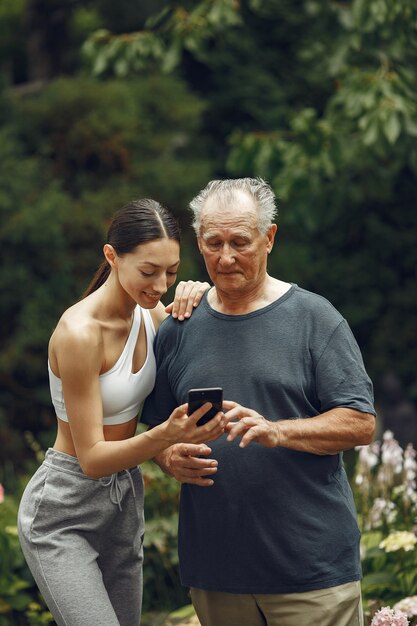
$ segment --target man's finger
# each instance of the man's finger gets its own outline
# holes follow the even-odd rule
[[[193,468],[181,467],[176,473],[182,478],[194,478],[204,476],[209,476],[215,474],[217,471],[217,466],[213,467],[209,467],[205,466],[200,468]]]
[[[259,428],[258,426],[254,426],[247,431],[242,438],[240,444],[239,442],[239,447],[243,448],[247,446],[250,442],[256,439],[259,435]]]
[[[182,483],[197,485],[203,487],[209,487],[213,485],[215,483],[212,479],[194,478],[196,479],[192,479],[180,480],[180,482],[184,482]]]
[[[200,458],[196,457],[181,457],[178,461],[180,465],[178,465],[182,468],[193,471],[200,471],[206,468],[216,468],[218,464],[217,460],[213,459]],[[173,461],[175,464],[175,459]]]
[[[234,420],[240,420],[246,417],[250,414],[248,409],[245,409],[245,408],[238,405],[238,406],[235,407],[226,411],[225,415],[229,421]]]
[[[227,400],[223,400],[222,409],[223,407],[224,412],[228,411],[239,406],[236,402]]]
[[[242,420],[231,427],[227,438],[230,442],[237,437],[236,436],[240,435],[246,431],[250,428],[255,426],[256,422],[247,417],[242,419]]]
[[[177,448],[177,452],[182,456],[197,457],[203,455],[207,456],[212,452],[211,448],[203,443],[204,444],[198,444],[189,443],[185,444],[181,444],[181,446]]]

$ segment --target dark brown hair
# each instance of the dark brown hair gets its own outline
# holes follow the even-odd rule
[[[132,201],[117,211],[112,220],[108,230],[106,242],[111,245],[119,256],[133,251],[138,245],[159,239],[168,238],[180,242],[180,230],[176,219],[159,203],[151,199],[142,199]],[[110,266],[105,259],[99,267],[91,282],[83,295],[83,298],[92,293],[105,283],[110,273]]]

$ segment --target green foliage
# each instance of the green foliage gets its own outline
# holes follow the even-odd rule
[[[379,547],[383,539],[381,533],[375,533],[374,535],[368,534],[364,537],[363,544],[365,551],[363,566],[365,573],[362,584],[362,590],[365,597],[371,599],[377,598],[383,603],[392,605],[403,599],[417,594],[417,552],[414,548],[409,551],[403,549],[393,552],[388,552]]]
[[[184,83],[174,78],[154,74],[127,82],[117,81],[100,82],[89,78],[59,79],[37,95],[17,101],[14,117],[17,132],[26,149],[31,153],[37,150],[42,157],[50,175],[60,180],[75,199],[87,191],[114,192],[121,188],[124,194],[136,189],[152,192],[161,189],[165,196],[170,183],[181,177],[175,188],[188,186],[186,174],[191,166],[196,176],[207,174],[207,163],[202,155],[197,163],[194,143],[198,132],[203,106],[200,100],[188,93]]]
[[[187,590],[181,586],[179,577],[177,544],[179,484],[165,475],[155,466],[150,462],[144,464],[143,468],[145,483],[145,511],[146,529],[144,543],[145,558],[144,565],[144,611],[170,609],[181,606],[187,602]]]
[[[107,29],[102,29],[94,32],[84,44],[83,49],[86,58],[92,62],[92,71],[95,76],[100,76],[104,74],[111,68],[116,76],[123,77],[132,71],[138,72],[148,68],[151,61],[160,61],[163,56],[163,49],[159,40],[150,33],[131,33],[118,37],[113,37]]]
[[[204,0],[195,7],[191,5],[189,9],[182,6],[175,7],[165,6],[161,12],[148,20],[149,27],[157,28],[158,34],[152,32],[144,31],[114,35],[107,30],[100,30],[93,33],[84,45],[84,52],[92,64],[93,73],[98,76],[109,72],[119,76],[125,76],[129,73],[141,71],[148,68],[150,62],[159,62],[164,71],[172,71],[180,62],[182,48],[201,55],[202,45],[227,28],[239,24],[240,20],[237,10],[238,4],[235,0],[219,0],[215,2]]]
[[[0,6],[0,55],[9,52],[16,36],[16,31],[18,31],[23,14],[24,4],[24,0],[3,0]]]
[[[1,337],[0,368],[2,384],[1,405],[5,406],[10,400],[10,392],[15,397],[14,409],[18,415],[36,401],[36,385],[42,376],[41,359],[45,354],[45,336],[50,333],[59,302],[68,288],[69,276],[68,265],[62,260],[66,250],[65,239],[62,229],[63,211],[69,207],[66,199],[56,182],[49,180],[39,161],[26,155],[21,144],[11,132],[6,129],[1,132],[0,164],[4,175],[0,181],[0,212],[1,220],[0,235],[2,262],[0,290],[8,296],[1,299],[0,310],[2,320]],[[50,276],[50,256],[55,255],[54,262],[55,272]],[[49,275],[52,288],[46,289],[45,279]],[[7,445],[2,458],[7,459]]]
[[[169,610],[186,604],[188,600],[187,590],[181,586],[179,577],[177,544],[178,512],[180,484],[166,475],[153,461],[147,461],[141,467],[144,479],[145,493],[144,584],[144,595],[143,599],[144,611],[160,611],[164,609]],[[139,424],[138,433],[146,428]]]
[[[0,480],[4,480],[5,465],[9,460],[22,468],[26,454],[24,441],[18,433],[28,430],[38,433],[55,425],[49,396],[46,365],[48,339],[63,310],[80,297],[101,260],[101,250],[109,217],[121,205],[135,197],[153,197],[174,209],[183,225],[189,221],[184,210],[196,187],[208,180],[211,165],[197,141],[203,106],[199,99],[189,94],[183,82],[171,76],[162,77],[155,74],[126,82],[114,80],[105,83],[86,77],[60,79],[50,83],[47,88],[29,96],[0,95],[0,105],[6,123],[0,131],[0,242],[2,265],[0,288],[5,296],[1,298],[0,399],[0,442],[4,451],[0,465]],[[184,249],[184,266],[189,278],[193,267],[192,260]]]
[[[0,503],[0,626],[45,626],[54,623],[52,617],[39,594],[36,586],[27,567],[19,544],[16,525],[17,509],[17,500],[6,495],[4,501]]]
[[[0,4],[0,75],[9,80],[20,76],[24,63],[25,53],[24,46],[25,42],[24,33],[23,20],[25,0],[3,0]]]
[[[417,253],[412,241],[416,229],[417,125],[417,7],[408,0],[355,0],[351,3],[323,3],[313,0],[294,3],[284,0],[248,0],[241,2],[217,0],[194,2],[168,2],[160,13],[149,19],[141,37],[149,37],[158,53],[152,60],[169,72],[177,68],[194,89],[209,103],[203,121],[211,152],[217,156],[219,176],[261,175],[273,185],[280,203],[279,251],[270,261],[270,271],[327,296],[349,320],[364,352],[366,363],[373,378],[377,380],[388,370],[394,369],[404,381],[410,394],[416,395],[413,363],[417,357],[413,333],[413,313],[416,307],[415,272]],[[107,40],[91,57],[106,56],[106,48],[123,40],[127,44],[122,57],[128,58],[128,35],[107,35]],[[110,59],[104,66],[107,73],[116,70]],[[125,71],[137,71],[127,62]],[[138,53],[146,68],[148,59]]]

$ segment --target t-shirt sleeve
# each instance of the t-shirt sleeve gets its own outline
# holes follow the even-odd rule
[[[321,413],[337,407],[344,407],[354,409],[362,412],[375,414],[372,382],[366,372],[360,350],[351,330],[346,320],[342,320],[333,333],[318,361],[315,373],[317,395],[319,399]]]
[[[154,344],[154,349],[157,367],[155,385],[152,392],[145,401],[140,421],[151,426],[155,426],[163,422],[169,417],[171,412],[179,405],[173,393],[169,382],[168,371],[172,351],[172,347],[166,333],[161,332],[161,328],[156,337]]]

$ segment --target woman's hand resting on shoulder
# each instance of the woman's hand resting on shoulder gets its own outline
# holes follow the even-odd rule
[[[206,290],[212,286],[208,282],[190,281],[180,281],[177,285],[173,302],[168,305],[165,309],[166,313],[170,314],[175,318],[181,321],[190,317],[194,308],[198,306]]]

